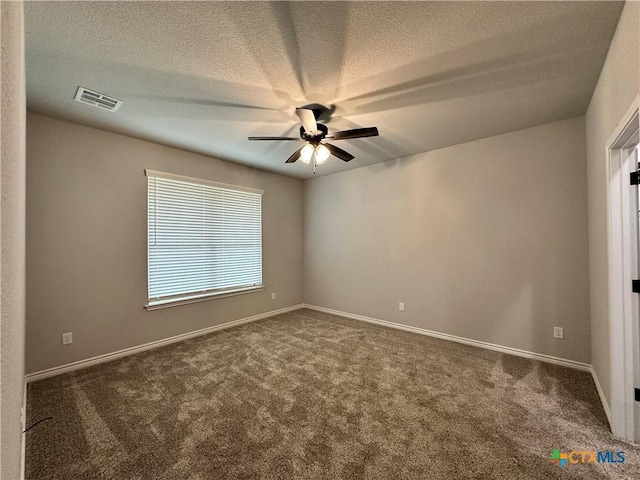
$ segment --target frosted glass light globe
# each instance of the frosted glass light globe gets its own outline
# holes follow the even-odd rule
[[[315,150],[316,152],[315,156],[316,164],[320,165],[321,164],[325,163],[328,159],[330,155],[330,152],[328,148],[324,145],[321,144],[317,146]]]
[[[315,150],[313,146],[314,145],[308,144],[303,147],[303,148],[300,153],[301,157],[301,161],[306,164],[310,164],[311,159]]]

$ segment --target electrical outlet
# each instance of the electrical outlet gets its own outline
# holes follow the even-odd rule
[[[276,299],[276,294],[274,291],[271,295],[271,299],[274,300]]]
[[[554,327],[554,331],[553,332],[554,338],[563,339],[564,337],[564,331],[562,327]]]
[[[399,302],[399,311],[403,311],[405,310],[405,306],[403,302]]]
[[[71,331],[67,333],[63,333],[62,336],[62,343],[63,345],[67,345],[72,344],[73,340]]]

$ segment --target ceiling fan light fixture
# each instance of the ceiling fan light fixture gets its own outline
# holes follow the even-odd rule
[[[374,127],[358,128],[329,133],[327,126],[317,121],[323,113],[332,112],[336,109],[333,104],[331,110],[318,104],[310,104],[303,107],[296,107],[296,114],[301,122],[300,131],[300,137],[252,136],[247,139],[252,140],[282,140],[307,142],[300,147],[287,159],[285,163],[294,163],[298,160],[307,165],[313,163],[314,171],[316,166],[326,163],[331,155],[336,157],[345,162],[350,161],[355,157],[348,152],[330,143],[323,144],[323,140],[345,140],[376,136],[380,135],[378,129]]]
[[[330,155],[330,151],[329,150],[325,145],[320,144],[316,147],[315,152],[315,156],[316,164],[320,165],[321,164],[325,163],[328,159]]]
[[[308,144],[304,146],[300,152],[300,158],[302,162],[306,164],[310,164],[313,155],[315,150],[313,146],[314,145]]]

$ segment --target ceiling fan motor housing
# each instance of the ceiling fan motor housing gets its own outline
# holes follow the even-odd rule
[[[301,139],[307,141],[315,146],[317,146],[321,141],[328,133],[328,126],[321,124],[317,124],[317,128],[321,133],[316,135],[311,135],[307,134],[303,126],[300,127],[300,135]]]

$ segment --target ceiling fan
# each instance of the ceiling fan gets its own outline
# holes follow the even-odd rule
[[[322,119],[332,112],[335,107],[330,109],[317,103],[296,108],[296,113],[302,124],[300,128],[300,137],[270,137],[266,136],[248,137],[249,140],[279,140],[302,141],[306,143],[295,151],[286,161],[286,163],[294,163],[299,159],[304,163],[309,165],[313,159],[315,172],[315,166],[325,163],[331,154],[346,162],[352,160],[354,156],[342,149],[326,142],[327,139],[336,140],[352,139],[365,137],[378,136],[378,131],[376,127],[359,128],[330,133],[326,125],[318,123],[318,119]]]

